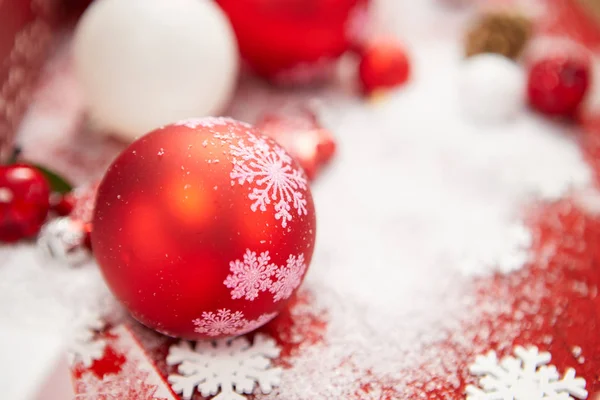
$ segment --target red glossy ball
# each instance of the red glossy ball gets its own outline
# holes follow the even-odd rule
[[[391,39],[381,39],[370,43],[363,49],[359,66],[359,77],[362,89],[365,94],[370,94],[377,91],[393,89],[403,84],[409,79],[410,73],[410,61],[403,47],[398,43]]]
[[[316,230],[314,206],[306,177],[296,163],[279,145],[247,124],[224,118],[207,118],[180,122],[155,130],[130,145],[110,166],[98,190],[93,222],[92,243],[94,253],[111,290],[140,322],[167,335],[192,339],[227,337],[249,332],[273,319],[300,285],[312,257]]]
[[[324,79],[333,71],[334,61],[358,41],[366,28],[368,0],[216,0],[227,14],[235,31],[242,56],[256,73],[271,80],[286,84],[309,83]]]
[[[551,116],[560,116],[573,117],[584,99],[590,84],[590,66],[588,60],[558,56],[557,57],[541,59],[531,66],[528,76],[528,99],[532,107],[542,113]]]
[[[7,242],[14,242],[24,238],[34,237],[39,231],[48,214],[49,208],[50,187],[44,175],[36,169],[27,165],[17,164],[6,166],[0,166],[0,241]]]

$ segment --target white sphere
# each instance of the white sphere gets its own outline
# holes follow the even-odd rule
[[[471,118],[485,122],[500,122],[510,120],[519,114],[524,108],[526,96],[526,78],[525,73],[519,65],[504,56],[493,54],[480,54],[465,60],[460,71],[459,89],[463,111]]]
[[[214,2],[206,0],[96,0],[82,17],[76,30],[74,42],[74,59],[77,76],[82,86],[92,120],[127,140],[131,140],[159,126],[186,118],[217,114],[226,106],[233,92],[239,65],[237,45],[233,31],[226,17]]]

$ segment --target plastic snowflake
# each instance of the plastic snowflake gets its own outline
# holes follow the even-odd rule
[[[259,292],[267,291],[271,286],[271,277],[277,268],[275,264],[269,263],[270,260],[269,251],[263,252],[257,258],[257,253],[247,249],[243,257],[243,261],[235,260],[230,263],[230,270],[232,274],[228,275],[224,282],[226,287],[232,289],[231,294],[232,299],[239,299],[243,297],[247,300],[253,301],[258,296]]]
[[[216,313],[212,312],[203,312],[201,318],[198,318],[192,321],[196,327],[194,332],[203,333],[210,336],[229,335],[237,334],[240,329],[245,326],[248,322],[244,317],[244,314],[240,311],[233,312],[228,309],[219,309]]]
[[[71,328],[73,333],[71,340],[68,346],[68,350],[67,354],[70,365],[80,362],[86,367],[90,367],[94,361],[103,358],[107,342],[103,339],[97,339],[97,332],[103,329],[105,325],[104,321],[96,314],[87,314],[79,318],[79,319]]]
[[[297,256],[290,255],[285,266],[280,267],[275,273],[276,281],[272,283],[270,290],[274,295],[274,301],[277,301],[289,298],[292,294],[294,290],[300,286],[302,279],[307,267],[304,259],[304,255],[301,254]]]
[[[193,348],[188,342],[183,341],[170,347],[166,361],[168,365],[178,365],[178,374],[169,375],[168,380],[174,392],[182,395],[182,399],[189,400],[196,390],[204,397],[215,396],[212,400],[243,400],[247,398],[242,394],[252,394],[257,383],[263,394],[268,394],[280,383],[281,369],[271,367],[271,360],[279,356],[280,351],[274,340],[263,335],[257,334],[252,345],[247,338],[242,337],[231,340],[221,340],[212,342],[202,341],[197,342]]]
[[[307,188],[307,182],[302,172],[292,167],[291,158],[281,147],[275,145],[271,148],[264,139],[252,135],[248,138],[249,144],[242,139],[236,144],[231,144],[230,153],[233,157],[234,167],[230,174],[233,184],[237,183],[241,185],[248,183],[254,184],[248,198],[254,201],[251,205],[251,211],[260,210],[264,212],[272,202],[275,212],[275,218],[281,221],[282,227],[286,228],[288,221],[292,220],[292,207],[299,216],[307,214],[306,206],[307,202],[303,193]]]
[[[569,368],[561,379],[555,366],[548,365],[551,359],[550,353],[538,351],[536,347],[525,348],[518,346],[514,350],[515,357],[509,356],[499,361],[495,352],[491,351],[486,355],[480,355],[470,367],[470,373],[480,377],[478,386],[469,385],[466,389],[466,400],[559,400],[586,399],[588,394],[585,388],[586,383],[584,379],[575,377],[575,370]]]

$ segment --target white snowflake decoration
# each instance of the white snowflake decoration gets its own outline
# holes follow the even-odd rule
[[[243,298],[252,301],[258,296],[259,292],[263,292],[269,290],[272,284],[271,277],[277,268],[275,264],[269,263],[270,260],[269,251],[263,252],[257,258],[257,253],[247,249],[243,257],[243,261],[235,260],[230,263],[230,270],[232,274],[228,275],[224,283],[227,288],[233,289],[231,292],[232,299],[238,299]]]
[[[559,400],[586,399],[588,394],[585,389],[586,381],[582,378],[576,378],[575,370],[568,369],[562,379],[554,365],[548,365],[551,360],[551,355],[547,352],[539,352],[536,347],[524,348],[518,345],[514,350],[515,357],[508,356],[499,361],[494,351],[490,351],[487,355],[480,355],[470,367],[470,373],[480,377],[478,386],[469,385],[466,389],[466,400]]]
[[[275,273],[276,281],[272,283],[270,290],[274,295],[274,301],[277,301],[289,298],[295,289],[299,287],[307,267],[304,258],[304,254],[299,254],[298,256],[290,255],[285,266],[280,267]]]
[[[79,361],[86,367],[90,367],[94,361],[102,358],[107,344],[105,340],[96,338],[97,332],[103,329],[105,325],[104,321],[96,314],[86,314],[80,318],[72,327],[72,336],[68,348],[67,356],[70,365],[74,365]]]
[[[292,166],[290,156],[280,147],[276,145],[270,147],[264,139],[250,134],[248,139],[249,145],[244,139],[240,139],[236,144],[231,144],[230,153],[233,157],[233,169],[230,174],[233,184],[237,183],[242,185],[246,183],[253,184],[248,198],[254,201],[251,206],[252,211],[260,210],[264,212],[272,202],[275,212],[275,218],[280,221],[283,228],[287,227],[287,223],[293,219],[292,207],[299,216],[307,214],[305,193],[307,189],[307,181],[302,172]]]
[[[212,312],[203,312],[201,318],[197,318],[193,322],[196,327],[194,332],[206,334],[210,336],[229,335],[238,334],[236,333],[249,322],[244,318],[244,314],[240,311],[233,312],[228,309],[219,309],[216,313]]]
[[[279,357],[280,351],[274,340],[263,335],[257,334],[252,345],[246,337],[237,338],[232,340],[202,341],[197,342],[193,348],[188,342],[183,341],[170,347],[166,361],[168,365],[178,365],[178,374],[172,374],[168,376],[168,380],[174,392],[182,395],[182,399],[189,400],[196,390],[204,397],[213,396],[212,400],[243,400],[247,398],[242,394],[252,394],[257,383],[263,394],[268,394],[280,383],[282,368],[271,367],[271,360]]]

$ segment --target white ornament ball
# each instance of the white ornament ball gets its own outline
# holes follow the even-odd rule
[[[525,108],[526,92],[526,78],[525,73],[519,65],[504,56],[493,54],[480,54],[465,60],[460,71],[459,84],[459,93],[463,110],[470,118],[484,122],[501,122],[509,120],[517,116]]]
[[[81,19],[75,33],[74,56],[76,74],[83,88],[92,121],[129,141],[159,126],[186,118],[213,115],[222,111],[230,99],[236,82],[239,65],[237,43],[229,21],[214,2],[205,0],[97,0],[90,6]]]

